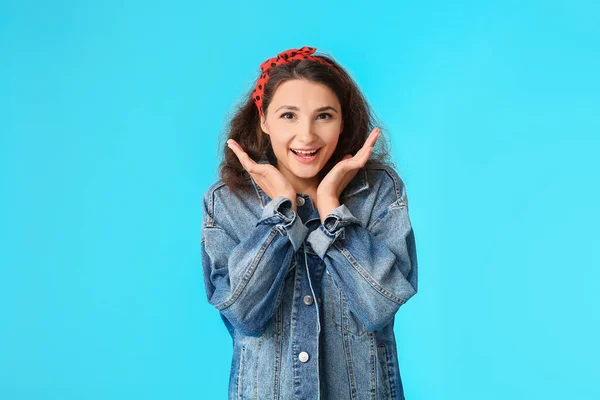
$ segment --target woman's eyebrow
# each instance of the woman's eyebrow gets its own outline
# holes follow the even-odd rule
[[[323,111],[330,110],[336,113],[338,113],[338,112],[334,107],[330,106],[326,106],[322,107],[315,109],[315,112],[319,112]],[[277,108],[276,112],[283,108],[295,111],[299,111],[300,110],[298,107],[290,105],[282,105],[281,107]]]

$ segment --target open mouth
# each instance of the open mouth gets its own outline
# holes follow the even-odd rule
[[[303,151],[292,149],[290,147],[290,151],[294,154],[294,157],[298,162],[303,163],[310,163],[316,160],[317,159],[317,155],[320,150],[320,148],[313,151]]]
[[[293,153],[299,157],[304,158],[310,158],[317,154],[317,153],[320,149],[320,148],[311,152],[295,150],[294,149],[290,149]]]

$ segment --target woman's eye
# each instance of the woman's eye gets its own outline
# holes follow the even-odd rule
[[[287,116],[291,116],[293,119],[294,114],[290,112],[286,112],[288,113],[281,114],[280,118],[286,119],[290,119],[292,118],[287,118]],[[329,113],[323,113],[318,115],[318,117],[325,116],[329,118],[317,118],[320,119],[327,119],[332,118],[332,115]]]

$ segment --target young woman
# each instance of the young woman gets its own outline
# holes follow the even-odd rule
[[[203,197],[203,219],[201,241],[203,272],[208,301],[217,309],[233,340],[233,353],[229,384],[229,399],[404,399],[394,331],[394,319],[399,307],[417,293],[417,259],[414,235],[408,213],[408,200],[405,185],[395,170],[386,160],[387,154],[373,151],[381,130],[373,127],[373,119],[368,104],[350,75],[329,56],[314,54],[315,47],[285,50],[262,63],[256,86],[238,109],[229,126],[224,159],[220,166],[220,179],[209,187]]]

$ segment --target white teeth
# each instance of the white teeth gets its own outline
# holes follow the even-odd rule
[[[305,151],[297,150],[293,150],[294,152],[302,154],[306,154],[308,155],[313,154],[317,152],[317,150],[313,151]]]

